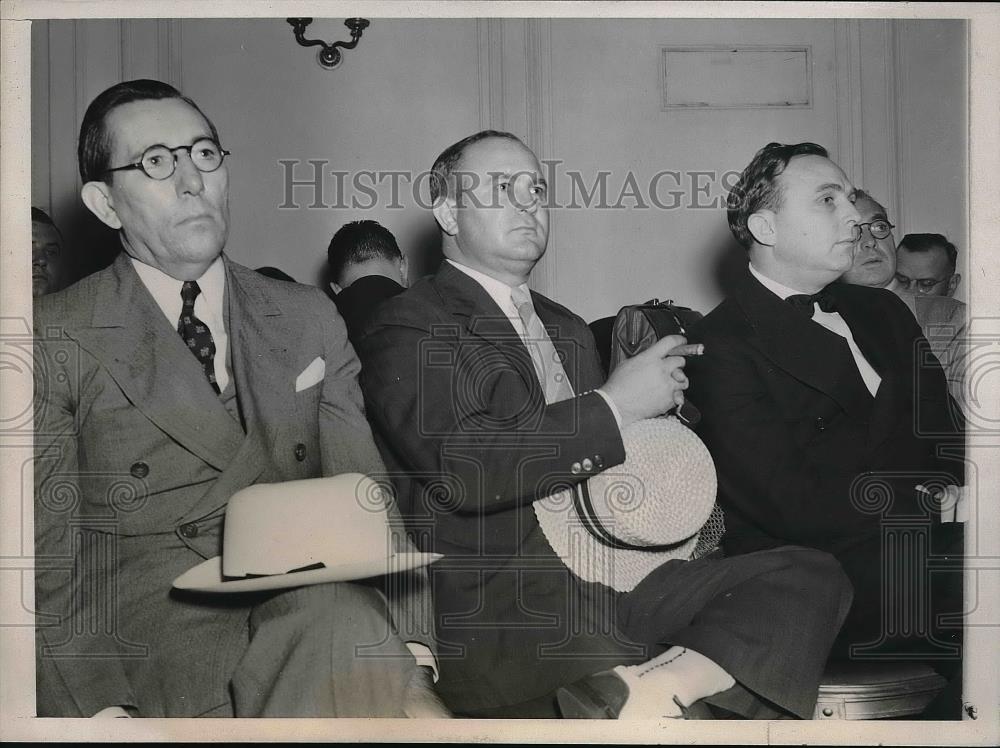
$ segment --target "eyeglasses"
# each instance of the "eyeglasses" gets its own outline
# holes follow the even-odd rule
[[[873,238],[878,239],[884,239],[888,237],[895,226],[883,219],[879,219],[871,222],[856,224],[855,227],[856,237],[855,241],[860,240],[863,233],[863,228],[867,226]]]
[[[200,171],[206,173],[213,172],[219,169],[225,157],[231,155],[230,151],[222,149],[219,144],[209,138],[202,138],[187,146],[168,147],[162,144],[151,145],[143,153],[140,161],[122,166],[108,169],[104,173],[136,169],[143,171],[147,177],[156,180],[163,180],[172,176],[176,170],[177,151],[187,151],[195,167]]]
[[[930,293],[937,287],[951,279],[954,274],[950,274],[940,279],[932,278],[912,278],[896,272],[895,277],[896,282],[906,290],[924,294]]]

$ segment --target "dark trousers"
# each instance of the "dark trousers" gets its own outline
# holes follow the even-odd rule
[[[557,661],[537,660],[537,671],[520,673],[527,689],[542,670],[563,669],[569,680],[621,664],[637,664],[675,645],[690,647],[713,660],[734,677],[738,685],[705,701],[746,718],[773,718],[790,714],[804,718],[812,717],[821,675],[832,643],[851,604],[850,585],[836,561],[824,552],[787,546],[728,559],[706,558],[693,561],[670,561],[657,568],[632,591],[615,596],[616,628],[614,644],[637,643],[641,646],[616,660],[604,658],[562,665]],[[467,716],[544,718],[559,716],[552,692],[517,703],[463,711]],[[577,622],[577,629],[587,629],[588,622]]]
[[[831,653],[836,659],[923,660],[948,678],[960,675],[962,641],[964,525],[960,523],[926,523],[865,538],[833,550],[855,588],[854,604]]]
[[[927,522],[889,531],[848,545],[835,552],[855,588],[854,604],[830,655],[837,660],[922,661],[950,681],[948,686],[924,712],[923,719],[961,719],[962,638],[964,531],[964,524]]]
[[[785,547],[736,557],[689,562],[671,561],[656,570],[631,592],[623,596],[619,616],[622,632],[632,638],[688,647],[715,661],[737,681],[737,686],[706,701],[746,717],[761,718],[777,717],[783,710],[802,718],[812,718],[822,672],[832,643],[851,605],[851,587],[838,563],[829,554],[805,548]]]

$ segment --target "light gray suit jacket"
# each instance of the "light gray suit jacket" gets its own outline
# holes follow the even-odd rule
[[[107,269],[88,277],[63,292],[38,299],[35,311],[35,510],[39,714],[90,715],[109,705],[140,705],[144,693],[157,692],[155,713],[193,715],[217,712],[229,702],[228,679],[247,644],[248,603],[236,597],[210,603],[189,600],[170,591],[173,578],[221,551],[222,522],[228,497],[246,485],[354,472],[377,474],[385,471],[365,419],[357,377],[360,365],[333,304],[316,288],[269,279],[226,259],[226,296],[232,372],[239,401],[240,421],[233,417],[210,387],[202,369],[138,277],[124,253]],[[433,644],[426,586],[410,585],[391,602],[401,638]],[[316,385],[296,393],[296,377],[318,356],[325,360],[325,378]],[[384,637],[395,638],[388,624]]]
[[[944,369],[950,393],[957,403],[964,407],[964,397],[963,392],[968,351],[966,343],[967,305],[961,301],[949,297],[905,294],[900,296],[916,318],[924,335],[929,342],[931,350],[938,359]]]

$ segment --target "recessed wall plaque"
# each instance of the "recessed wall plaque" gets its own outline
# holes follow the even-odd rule
[[[811,108],[812,84],[811,49],[807,46],[703,46],[699,47],[661,47],[660,71],[663,109],[795,108]]]

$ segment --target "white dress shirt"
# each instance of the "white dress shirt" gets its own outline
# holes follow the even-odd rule
[[[217,382],[220,392],[225,390],[230,378],[226,364],[227,356],[228,336],[224,321],[223,307],[226,279],[224,263],[220,255],[197,281],[201,291],[195,300],[195,315],[209,327],[216,349],[213,363]],[[181,290],[183,283],[154,267],[130,258],[140,279],[166,317],[172,328],[176,329],[183,305]]]
[[[838,312],[826,312],[814,305],[813,321],[845,339],[848,345],[862,379],[871,394],[875,396],[882,379],[865,357],[857,345],[849,327]],[[750,273],[766,288],[784,301],[789,296],[806,293],[786,286],[760,273],[751,263],[749,267]]]

